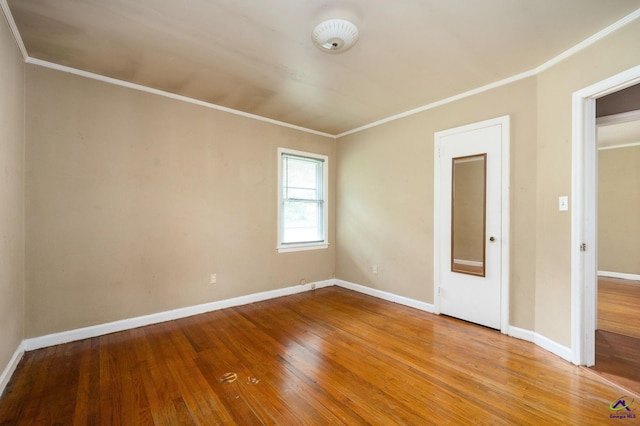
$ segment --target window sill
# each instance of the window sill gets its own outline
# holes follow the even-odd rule
[[[278,253],[282,253],[311,250],[327,249],[330,244],[322,242],[324,243],[304,244],[294,245],[280,246],[277,248]]]

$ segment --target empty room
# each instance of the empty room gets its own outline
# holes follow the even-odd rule
[[[326,1],[0,0],[0,398],[0,425],[65,424],[633,424],[640,404],[640,226],[640,156],[640,0]]]

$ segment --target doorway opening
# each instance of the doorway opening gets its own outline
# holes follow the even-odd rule
[[[574,205],[572,213],[572,361],[577,365],[593,366],[596,361],[596,339],[598,299],[598,198],[597,194],[598,182],[598,162],[596,112],[596,100],[640,83],[640,65],[579,91],[573,94],[572,196]]]
[[[597,298],[595,345],[595,362],[592,371],[640,396],[640,359],[637,355],[640,351],[640,253],[640,164],[640,83],[596,100],[597,153],[597,191],[598,215],[597,225],[598,251]]]

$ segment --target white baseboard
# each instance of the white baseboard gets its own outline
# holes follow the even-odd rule
[[[636,274],[623,273],[607,271],[598,271],[597,274],[604,277],[618,278],[627,280],[631,280],[640,281],[640,275]]]
[[[248,295],[230,299],[208,303],[127,319],[56,333],[24,340],[24,350],[28,351],[112,333],[149,325],[187,317],[213,311],[257,302],[275,298],[299,293],[310,290],[334,285],[333,280],[310,283]]]
[[[567,361],[572,362],[572,353],[571,349],[556,342],[538,333],[528,330],[510,326],[507,334],[512,337],[531,342],[540,347],[562,358]]]
[[[562,358],[567,361],[572,362],[572,353],[571,348],[564,346],[540,334],[533,331],[510,326],[507,334],[512,337],[531,342],[540,347]]]
[[[507,335],[516,338],[530,342],[534,342],[535,338],[535,334],[533,331],[511,326],[508,327]]]
[[[24,340],[20,345],[0,377],[0,395],[14,372],[24,352],[51,346],[94,337],[144,326],[187,317],[217,310],[253,303],[335,285],[361,293],[431,313],[435,312],[434,305],[388,292],[337,279],[323,281],[279,289],[183,308],[86,327]],[[567,361],[571,361],[571,349],[555,342],[535,332],[510,326],[507,335],[531,342],[559,356]]]
[[[570,348],[559,344],[556,342],[542,335],[529,330],[523,329],[517,327],[509,326],[508,335],[519,339],[534,343],[536,345],[562,358],[567,361],[572,362],[572,352]]]
[[[342,280],[336,279],[335,284],[341,287],[345,288],[382,299],[414,308],[430,313],[434,313],[435,311],[434,305],[432,304],[401,296],[391,293],[356,284]]]
[[[534,332],[534,338],[533,342],[537,345],[550,352],[560,357],[569,362],[573,362],[572,359],[572,352],[571,348],[567,347],[556,342],[544,336]]]
[[[19,345],[9,362],[0,376],[0,398],[5,390],[5,388],[16,369],[25,352],[24,345],[24,341],[19,344]]]
[[[335,279],[336,285],[365,294],[418,309],[430,313],[434,313],[434,305],[375,289],[341,280]],[[571,349],[535,332],[517,327],[509,326],[507,334],[512,337],[531,342],[556,355],[570,362],[572,358],[572,353]]]

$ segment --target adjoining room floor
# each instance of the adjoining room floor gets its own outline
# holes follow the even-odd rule
[[[494,330],[426,313],[337,287],[327,288],[29,352],[23,357],[0,402],[0,424],[165,424],[467,424],[516,425],[563,424],[602,424],[610,421],[611,405],[623,391],[596,376],[528,342],[505,336]]]
[[[613,278],[599,277],[598,282],[598,329],[595,336],[596,350],[596,364],[591,368],[593,372],[633,393],[640,399],[640,282]]]
[[[596,362],[592,369],[595,373],[627,390],[632,393],[640,399],[640,339],[599,330],[596,333]]]
[[[597,329],[609,332],[640,339],[640,281],[601,277],[598,278],[598,319]]]

